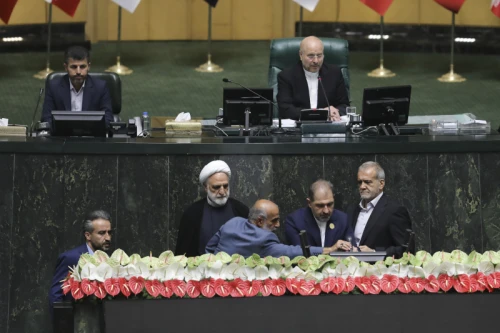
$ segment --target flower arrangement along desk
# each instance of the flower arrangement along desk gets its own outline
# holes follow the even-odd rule
[[[85,253],[71,275],[63,284],[63,290],[76,298],[74,332],[111,333],[175,331],[180,332],[309,332],[331,330],[351,332],[452,332],[488,331],[497,324],[498,303],[500,299],[500,252],[487,251],[482,254],[474,252],[467,254],[461,251],[429,253],[420,250],[416,255],[408,254],[397,260],[391,258],[371,264],[358,261],[355,257],[337,258],[329,256],[264,258],[255,255],[246,259],[238,255],[230,256],[224,253],[196,257],[174,256],[169,250],[156,257],[129,256],[117,249],[111,257],[99,251],[92,256]],[[103,316],[104,325],[99,325],[98,317]]]

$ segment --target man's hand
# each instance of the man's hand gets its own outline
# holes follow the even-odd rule
[[[334,122],[341,121],[339,111],[338,109],[332,106],[330,106],[329,109],[329,119],[332,121],[336,121]]]
[[[353,247],[352,246],[349,242],[342,240],[338,240],[332,247],[324,248],[323,249],[323,254],[328,254],[332,252],[339,251],[351,251],[349,250]]]
[[[375,250],[368,247],[368,246],[363,245],[359,247],[360,251],[363,252],[375,252]]]

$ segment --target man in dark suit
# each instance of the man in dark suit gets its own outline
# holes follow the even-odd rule
[[[385,182],[385,172],[378,163],[369,161],[363,164],[359,167],[357,179],[361,201],[360,203],[351,207],[348,211],[348,220],[354,231],[354,235],[356,244],[362,252],[372,252],[376,250],[383,250],[387,251],[387,256],[401,257],[406,248],[402,246],[407,244],[409,236],[408,229],[411,229],[411,220],[407,209],[383,193]]]
[[[69,272],[69,267],[77,266],[80,256],[84,253],[93,254],[96,250],[107,251],[110,249],[112,233],[111,226],[111,219],[109,213],[101,210],[97,210],[90,213],[83,225],[83,230],[86,242],[84,244],[60,254],[58,258],[49,293],[49,298],[50,310],[52,311],[54,302],[72,299],[71,293],[63,295],[61,286],[62,282],[67,276]]]
[[[328,247],[333,246],[336,250],[349,251],[352,247],[351,242],[353,238],[353,233],[351,228],[347,221],[347,216],[344,212],[334,209],[334,203],[333,186],[330,181],[322,180],[318,180],[311,185],[309,191],[309,196],[307,199],[308,207],[299,209],[287,216],[285,223],[285,232],[288,243],[292,245],[300,245],[299,231],[303,230],[307,231],[308,242],[310,246]]]
[[[278,75],[278,89],[277,100],[279,107],[281,118],[299,119],[301,109],[329,109],[330,119],[334,121],[340,121],[340,115],[346,115],[346,106],[349,106],[349,101],[343,77],[340,68],[334,65],[324,64],[324,46],[319,38],[312,36],[306,38],[301,42],[299,53],[300,61],[295,65],[282,71]],[[324,94],[321,86],[322,84],[325,92]]]
[[[279,209],[276,204],[268,200],[258,200],[250,210],[248,218],[236,217],[230,220],[222,226],[218,232],[211,238],[206,247],[206,252],[216,254],[219,252],[224,252],[230,255],[237,254],[247,257],[257,253],[260,257],[270,256],[275,257],[286,256],[292,258],[303,255],[302,247],[294,245],[287,245],[281,244],[275,233],[276,229],[280,227]],[[333,247],[326,248],[314,246],[310,248],[311,255],[327,254],[334,251]]]
[[[191,205],[184,211],[180,222],[175,253],[177,255],[185,255],[189,257],[201,255],[205,253],[205,248],[208,242],[221,226],[232,218],[237,216],[242,217],[248,217],[249,210],[247,206],[239,201],[230,197],[230,191],[229,182],[231,175],[231,171],[228,165],[223,161],[217,160],[211,162],[204,167],[200,173],[199,178],[200,183],[204,188],[207,194],[205,198],[197,201]]]
[[[79,46],[75,46],[69,48],[65,53],[64,67],[67,74],[59,78],[47,82],[46,87],[41,122],[47,122],[51,123],[51,111],[105,111],[105,115],[106,127],[113,119],[111,100],[108,88],[105,81],[94,78],[88,74],[90,67],[90,55],[87,49]]]

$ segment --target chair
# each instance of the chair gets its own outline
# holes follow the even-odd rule
[[[121,80],[119,75],[115,73],[109,72],[93,72],[88,74],[94,78],[106,81],[107,85],[110,95],[114,120],[116,122],[120,121],[120,115],[122,103],[122,99],[121,90],[122,92],[121,84]],[[47,76],[46,80],[46,84],[53,79],[57,79],[67,74],[66,72],[53,72]]]
[[[300,60],[299,55],[300,42],[301,42],[303,38],[285,38],[283,39],[275,39],[271,41],[270,50],[270,61],[268,75],[268,83],[269,87],[273,88],[274,94],[274,99],[276,102],[277,88],[277,75],[284,69],[292,66]],[[348,68],[348,55],[349,57],[348,43],[346,40],[334,38],[320,38],[324,45],[324,61],[329,64],[337,65],[340,68],[343,75],[348,96],[350,96],[350,82]]]

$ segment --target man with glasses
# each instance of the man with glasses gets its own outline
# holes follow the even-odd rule
[[[191,205],[184,211],[180,222],[175,253],[176,255],[197,256],[205,253],[205,248],[208,242],[224,223],[236,216],[247,217],[249,210],[247,206],[239,201],[230,197],[230,188],[229,183],[231,176],[231,171],[228,165],[223,161],[217,160],[209,163],[203,168],[199,176],[199,180],[207,194],[206,198],[197,201]]]
[[[354,237],[355,245],[361,252],[373,252],[377,250],[385,250],[388,256],[401,257],[406,248],[402,246],[407,244],[409,236],[408,229],[411,229],[411,220],[407,209],[393,199],[386,195],[383,191],[385,184],[385,173],[382,167],[376,162],[369,161],[362,164],[358,170],[357,180],[361,201],[349,209],[347,214],[348,220],[354,231]]]
[[[340,116],[346,114],[346,107],[350,105],[343,77],[340,68],[336,66],[324,63],[324,47],[322,41],[316,37],[310,36],[301,41],[299,53],[300,61],[295,65],[282,71],[278,75],[278,89],[277,100],[282,118],[300,119],[300,110],[307,109],[329,109],[330,120],[335,121],[340,121]]]

